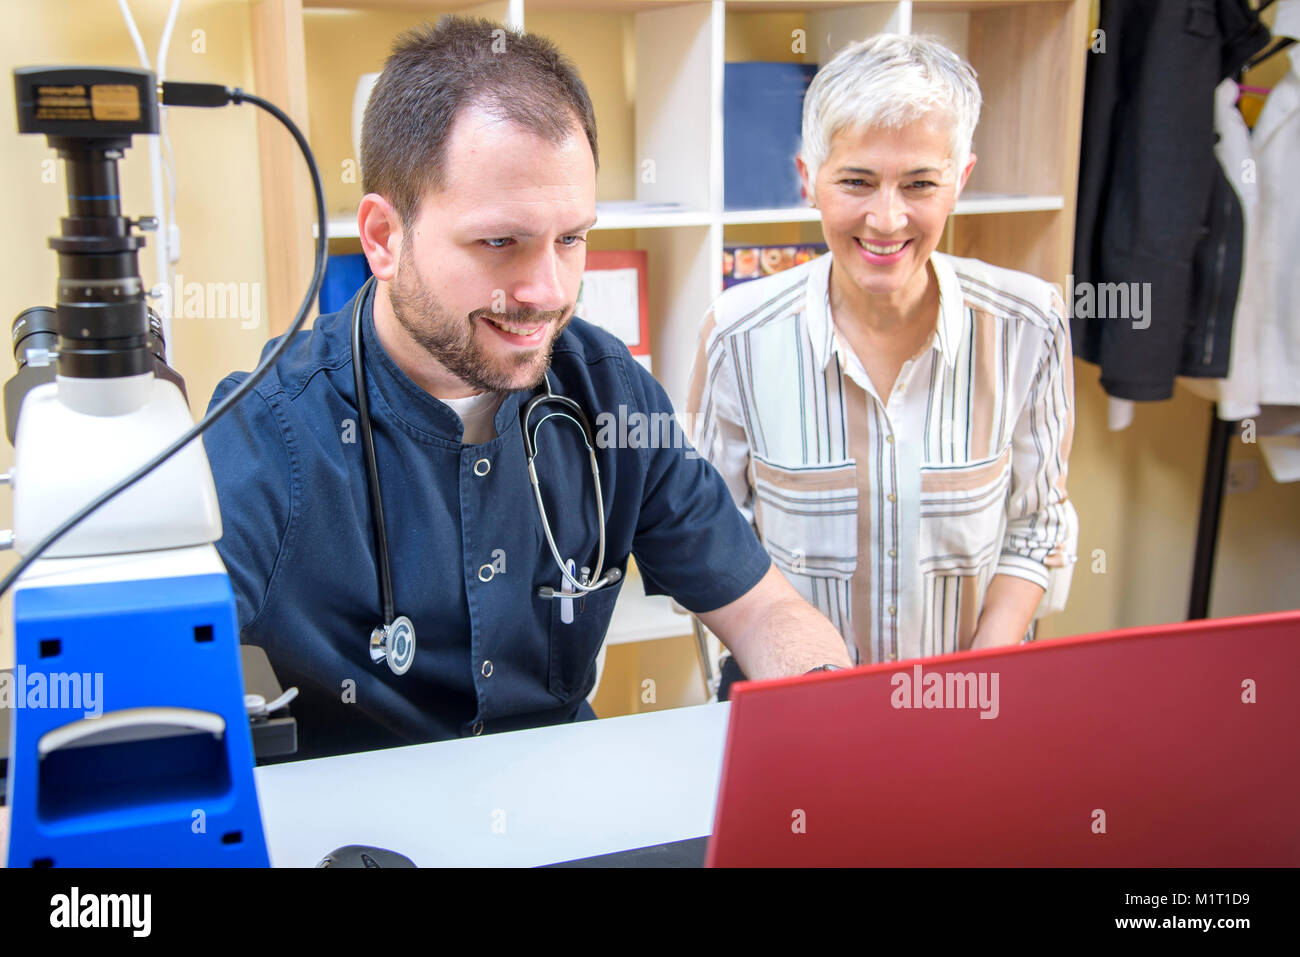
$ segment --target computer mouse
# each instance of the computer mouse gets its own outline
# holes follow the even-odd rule
[[[392,868],[396,867],[411,868],[417,867],[413,861],[403,855],[396,852],[376,847],[363,845],[347,845],[330,852],[316,867],[321,868]]]

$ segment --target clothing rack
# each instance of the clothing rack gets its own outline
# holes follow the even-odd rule
[[[1218,415],[1218,405],[1211,405],[1211,426],[1207,449],[1190,592],[1188,620],[1207,619],[1226,479],[1230,442],[1238,427],[1238,422],[1221,420]]]
[[[1239,422],[1220,420],[1217,403],[1211,407],[1211,426],[1207,448],[1189,601],[1188,620],[1205,619],[1208,614],[1226,478],[1231,437],[1238,431]],[[1298,43],[1296,38],[1278,35],[1270,45],[1250,59],[1238,72],[1237,81],[1241,83],[1250,69]],[[1253,9],[1256,16],[1275,1],[1265,0]]]

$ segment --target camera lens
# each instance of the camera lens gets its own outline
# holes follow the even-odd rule
[[[57,349],[58,339],[57,319],[55,310],[48,307],[32,307],[18,314],[13,323],[12,330],[13,353],[18,369],[21,370],[28,365],[28,352],[33,349],[44,349],[51,353]]]

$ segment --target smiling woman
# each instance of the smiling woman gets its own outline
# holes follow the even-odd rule
[[[705,318],[687,407],[698,416],[697,445],[717,468],[786,577],[837,626],[856,662],[910,658],[1021,641],[1037,615],[1063,607],[1077,544],[1077,518],[1064,483],[1073,426],[1069,329],[1054,288],[1030,275],[935,252],[948,220],[977,160],[970,147],[982,100],[973,69],[930,37],[882,35],[846,47],[813,80],[805,100],[799,172],[812,205],[820,209],[829,256],[726,291]]]

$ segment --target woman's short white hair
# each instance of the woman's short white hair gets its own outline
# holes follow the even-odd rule
[[[831,141],[841,130],[899,129],[934,111],[947,115],[952,125],[951,156],[960,171],[969,156],[973,134],[978,122],[982,100],[974,68],[936,38],[922,35],[881,34],[848,45],[815,75],[804,100],[802,128],[802,156],[812,183],[831,150]]]

